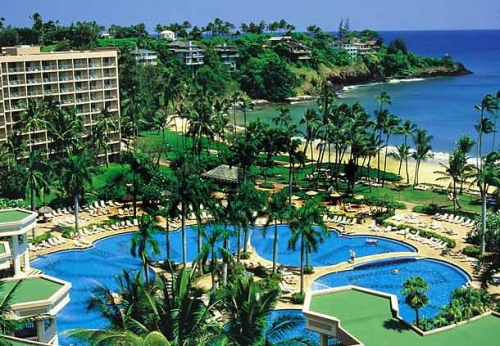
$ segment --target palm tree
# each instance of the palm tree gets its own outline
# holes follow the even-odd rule
[[[244,182],[239,187],[237,193],[230,193],[228,196],[228,214],[231,224],[237,229],[237,261],[240,262],[241,242],[241,230],[243,230],[244,239],[243,242],[243,250],[246,254],[249,241],[249,227],[254,224],[259,212],[264,208],[266,196],[259,190],[255,188],[253,182]]]
[[[223,245],[227,240],[232,233],[225,228],[219,225],[215,225],[214,227],[207,231],[203,232],[203,237],[205,241],[203,247],[202,251],[198,255],[200,260],[210,254],[211,260],[211,273],[212,289],[212,293],[215,293],[216,288],[216,274],[218,271],[218,258],[217,253],[220,253],[222,258],[223,258],[223,262],[228,263],[231,259],[231,253]]]
[[[61,109],[58,103],[54,101],[51,101],[46,104],[47,110],[46,118],[47,122],[47,133],[52,142],[52,154],[58,154],[65,153],[69,156],[73,150],[79,150],[82,146],[82,138],[84,131],[83,117],[76,112],[76,108],[63,108]]]
[[[84,195],[86,189],[91,186],[92,180],[94,173],[91,160],[86,152],[83,152],[77,155],[75,154],[61,160],[59,181],[61,186],[64,191],[73,198],[75,223],[75,229],[79,229],[79,220],[78,216],[79,212],[79,198]]]
[[[21,113],[21,120],[27,133],[31,136],[35,131],[42,130],[46,128],[47,123],[45,119],[45,105],[38,100],[34,99],[28,99],[27,102],[26,110]],[[30,141],[30,151],[33,151],[34,142],[31,138]]]
[[[139,218],[139,226],[138,230],[131,239],[130,246],[130,252],[133,257],[140,257],[144,272],[146,285],[149,281],[149,277],[148,262],[149,264],[148,247],[153,255],[160,255],[160,249],[158,241],[154,238],[154,234],[158,232],[158,228],[153,218],[148,215],[144,215]]]
[[[0,291],[3,291],[2,297],[0,300],[0,328],[2,335],[9,335],[14,333],[18,329],[20,325],[19,321],[9,318],[11,311],[10,303],[12,299],[14,293],[17,288],[23,281],[22,279],[16,282],[15,284],[8,288],[4,287],[5,284],[4,281],[0,281]],[[10,345],[10,343],[4,343],[4,345]]]
[[[122,345],[151,346],[171,346],[170,342],[160,333],[156,331],[151,332],[144,337],[138,335],[132,332],[126,331],[102,330],[92,330],[77,329],[64,333],[68,336],[89,343],[94,346]]]
[[[376,100],[379,105],[379,110],[375,111],[376,120],[375,123],[375,130],[377,130],[379,139],[382,139],[382,135],[386,129],[386,125],[388,122],[389,115],[389,111],[383,106],[387,105],[391,105],[392,103],[391,97],[389,96],[387,92],[383,91],[376,98]],[[378,154],[377,166],[378,170],[377,177],[377,182],[380,183],[380,171],[381,151]]]
[[[270,224],[274,222],[273,254],[273,274],[277,274],[278,247],[278,222],[287,218],[286,216],[290,209],[290,207],[287,202],[288,201],[288,197],[285,191],[281,189],[281,191],[272,194],[270,199],[268,199],[267,210],[268,218],[266,222],[264,229],[263,227],[264,236]]]
[[[487,216],[487,194],[490,186],[500,186],[500,153],[496,152],[492,152],[480,160],[481,164],[481,167],[476,167],[469,177],[472,177],[472,183],[477,185],[480,190],[482,203],[481,212],[481,224],[480,228],[481,240],[481,255],[484,255],[486,250],[486,234],[487,228],[486,224]]]
[[[49,169],[48,164],[43,160],[42,155],[40,151],[31,151],[29,155],[28,166],[26,167],[27,175],[26,190],[29,195],[31,210],[34,211],[35,209],[35,196],[40,198],[40,191],[48,189],[50,185],[47,176]]]
[[[383,132],[384,132],[386,136],[385,145],[384,168],[382,180],[382,183],[384,186],[385,182],[385,178],[387,163],[387,158],[389,143],[390,135],[397,132],[398,129],[401,121],[401,119],[396,116],[392,114],[385,118],[384,119],[383,128]]]
[[[306,141],[304,148],[304,156],[309,146],[310,149],[310,155],[311,155],[310,159],[314,163],[313,146],[313,142],[317,139],[318,131],[321,125],[321,119],[318,113],[313,109],[307,109],[299,123],[300,124],[305,126],[305,130],[304,137]],[[312,166],[311,171],[314,172],[314,166]]]
[[[237,124],[236,123],[236,109],[237,105],[241,98],[241,93],[237,92],[236,92],[231,95],[230,100],[232,105],[233,113],[233,119],[234,135],[236,135]]]
[[[403,284],[403,289],[401,294],[405,296],[405,301],[411,308],[415,310],[416,318],[416,326],[419,327],[420,320],[419,317],[419,310],[430,303],[429,299],[426,294],[428,290],[428,284],[422,278],[417,276],[418,277],[411,277],[405,280]]]
[[[229,325],[228,332],[230,337],[235,340],[238,345],[245,346],[255,345],[261,343],[262,341],[267,324],[267,318],[274,309],[279,298],[280,294],[280,290],[276,288],[272,288],[267,290],[260,289],[258,285],[251,276],[240,276],[228,288],[229,292],[226,296],[226,302],[225,306],[227,310],[229,319],[228,325]]]
[[[319,206],[315,200],[309,200],[303,205],[299,209],[293,208],[288,216],[288,219],[289,226],[292,233],[288,243],[289,248],[294,249],[297,243],[300,242],[300,262],[301,272],[300,293],[304,293],[304,267],[305,261],[309,267],[309,253],[312,251],[317,251],[319,243],[323,242],[325,238],[329,235],[326,226],[323,221],[323,209]],[[318,227],[312,227],[315,223]]]
[[[463,178],[467,175],[473,170],[473,166],[467,163],[467,158],[460,149],[456,149],[449,155],[449,161],[448,166],[442,163],[439,163],[444,170],[445,171],[439,171],[433,172],[441,176],[435,180],[439,181],[444,180],[451,180],[452,184],[453,198],[454,213],[456,206],[461,207],[458,201],[457,186],[463,182]]]
[[[485,251],[486,216],[487,208],[487,196],[489,184],[488,173],[484,172],[486,164],[486,159],[483,158],[482,153],[483,136],[494,131],[493,124],[490,119],[486,117],[487,113],[495,113],[497,106],[497,102],[491,94],[487,94],[482,100],[480,105],[476,105],[475,107],[480,113],[480,118],[475,128],[478,133],[478,139],[476,151],[476,163],[477,171],[475,175],[477,184],[479,188],[482,202],[481,213],[482,220],[481,221],[481,255],[484,255]]]
[[[253,110],[255,106],[253,102],[247,97],[241,97],[240,100],[240,106],[243,112],[244,118],[244,126],[246,130],[247,124],[247,112]]]
[[[109,159],[108,154],[110,138],[110,133],[117,130],[115,120],[107,108],[102,110],[97,116],[95,126],[92,130],[92,141],[98,155],[102,150],[105,155],[105,162],[107,168],[109,165]]]
[[[427,135],[427,131],[419,128],[416,131],[413,138],[415,144],[416,150],[413,154],[413,156],[416,161],[414,185],[419,185],[418,175],[420,167],[421,162],[433,157],[432,150],[431,142],[434,136]]]
[[[410,119],[408,119],[400,125],[396,132],[404,137],[404,142],[401,147],[406,149],[400,153],[404,153],[404,155],[400,157],[399,172],[401,171],[401,167],[403,159],[405,162],[405,168],[407,184],[409,184],[409,176],[408,163],[408,159],[410,155],[408,142],[408,137],[412,138],[415,132],[418,128],[416,124],[412,123]]]

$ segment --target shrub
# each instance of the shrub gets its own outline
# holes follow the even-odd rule
[[[61,232],[63,237],[69,239],[71,239],[76,231],[74,227],[64,227]]]
[[[45,234],[40,235],[36,237],[31,240],[31,243],[35,245],[47,240],[53,236],[49,233],[45,233]]]
[[[254,271],[253,269],[255,275],[262,278],[265,278],[270,276],[270,274],[266,267],[260,265],[256,267],[255,266]]]
[[[309,275],[309,274],[313,274],[314,272],[314,268],[311,266],[305,266],[304,269],[304,274]]]
[[[480,256],[480,248],[476,246],[466,246],[462,251],[462,252],[464,255],[472,257],[477,258]]]
[[[275,185],[269,182],[265,182],[267,183],[263,183],[259,185],[260,188],[267,189],[274,189]]]
[[[240,257],[240,259],[245,260],[249,259],[250,257],[250,253],[246,252],[241,252]]]
[[[294,304],[303,304],[305,299],[305,293],[300,293],[296,292],[298,293],[293,293],[291,297],[291,303]]]

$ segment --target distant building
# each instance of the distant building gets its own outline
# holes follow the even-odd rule
[[[218,45],[215,47],[215,51],[216,51],[222,63],[230,67],[231,70],[235,70],[237,66],[237,59],[239,58],[239,54],[237,50],[233,47],[230,46],[225,43],[224,44]]]
[[[372,40],[368,41],[364,41],[357,38],[344,38],[344,39],[337,41],[333,43],[333,49],[338,50],[342,49],[347,51],[352,59],[355,59],[356,57],[368,54],[371,54],[377,51],[378,49],[377,41]]]
[[[10,310],[6,317],[15,320],[21,320],[21,326],[16,331],[14,336],[5,336],[0,334],[0,341],[15,345],[58,345],[56,315],[70,302],[69,293],[72,284],[53,277],[41,274],[30,267],[29,253],[31,245],[28,241],[28,233],[35,234],[37,213],[19,209],[5,209],[0,211],[0,269],[2,285],[0,289],[0,299],[4,300],[8,295]]]
[[[295,61],[302,60],[310,60],[312,56],[312,51],[302,44],[290,36],[279,36],[275,37],[271,37],[269,40],[270,46],[281,43],[288,49],[287,56],[290,60]]]
[[[171,41],[175,41],[176,40],[176,36],[175,32],[169,30],[165,30],[159,33],[159,38]]]
[[[169,50],[176,54],[177,58],[184,64],[188,66],[199,66],[204,64],[204,50],[197,45],[190,41],[175,41],[177,42],[172,42],[168,44]]]
[[[87,136],[96,124],[96,117],[102,110],[107,109],[117,127],[109,135],[109,152],[111,161],[119,154],[121,140],[119,126],[120,113],[119,104],[118,60],[116,49],[101,49],[93,51],[84,51],[40,52],[40,47],[23,46],[3,47],[0,57],[0,144],[5,143],[11,134],[15,131],[20,133],[25,140],[29,140],[27,146],[51,152],[51,144],[46,128],[31,132],[19,126],[21,117],[30,100],[40,100],[49,97],[58,102],[61,108],[75,108],[78,115],[82,118]]]
[[[157,52],[151,50],[136,48],[135,49],[131,51],[131,54],[137,62],[138,63],[144,65],[157,65],[157,60],[158,56]]]

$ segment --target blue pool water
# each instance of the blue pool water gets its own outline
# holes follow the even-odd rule
[[[416,249],[410,245],[400,242],[380,237],[368,236],[341,236],[337,231],[330,231],[323,244],[319,244],[318,252],[310,254],[310,261],[312,266],[326,266],[340,263],[349,260],[349,252],[352,248],[356,253],[356,258],[378,254],[394,252],[416,252]],[[300,243],[298,242],[295,250],[288,248],[288,241],[291,235],[288,225],[278,225],[278,263],[285,265],[300,266]],[[259,255],[268,260],[272,261],[274,236],[274,227],[269,227],[264,238],[261,229],[253,229],[251,236],[251,244]],[[367,239],[376,239],[377,243],[367,243]]]
[[[319,290],[327,288],[349,285],[354,285],[397,295],[399,304],[400,314],[406,321],[412,322],[415,318],[415,312],[404,303],[404,298],[401,294],[403,283],[407,278],[419,276],[425,280],[429,286],[428,296],[430,300],[429,305],[420,310],[420,316],[434,317],[439,311],[440,307],[448,304],[451,292],[465,284],[470,278],[466,272],[454,266],[438,260],[428,259],[403,258],[377,261],[357,266],[353,270],[349,270],[328,274],[317,279],[312,285],[312,290]],[[393,273],[397,267],[398,273]]]
[[[58,329],[59,333],[67,329],[80,328],[106,328],[106,322],[97,312],[86,312],[87,302],[94,287],[100,284],[113,290],[117,288],[115,277],[124,271],[134,272],[140,269],[140,258],[133,258],[130,254],[130,241],[133,233],[127,233],[106,238],[95,243],[91,248],[63,251],[39,257],[31,263],[33,267],[41,270],[46,274],[71,282],[72,286],[70,293],[70,302],[57,316]],[[177,231],[170,234],[171,250],[171,260],[178,262],[182,262],[181,232]],[[195,228],[187,227],[187,234],[188,244],[187,249],[188,261],[192,261],[197,254],[197,233]],[[161,254],[154,260],[166,258],[165,234],[156,234],[155,237],[160,244]],[[65,346],[70,344],[70,340],[60,335],[60,345]],[[236,250],[236,239],[232,239],[230,243],[232,252]]]

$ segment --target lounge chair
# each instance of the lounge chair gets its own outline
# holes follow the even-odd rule
[[[80,237],[80,242],[84,243],[82,244],[90,245],[92,242],[89,240],[83,237],[81,239]]]
[[[281,282],[279,284],[280,290],[281,288],[282,293],[287,294],[292,293],[293,291],[293,290],[289,288],[286,284],[287,283]]]
[[[113,230],[119,230],[119,228],[117,224],[115,223],[116,224],[112,224],[111,227]]]
[[[123,216],[124,214],[124,210],[121,208],[118,209],[118,214],[119,216]]]
[[[127,227],[133,227],[134,226],[130,220],[126,220],[125,222],[126,222]]]
[[[46,241],[52,246],[58,246],[59,244],[52,239],[54,238],[50,238]]]
[[[408,240],[409,239],[416,240],[419,238],[420,238],[420,231],[415,232],[417,233],[411,233],[407,235]]]
[[[450,214],[446,213],[442,215],[439,217],[439,220],[443,220],[443,221],[447,220]]]
[[[74,239],[73,242],[75,246],[79,247],[83,247],[85,246],[76,239]]]
[[[463,223],[465,221],[463,216],[459,216],[459,218],[454,221],[454,223],[459,224]]]
[[[28,243],[28,247],[29,251],[35,252],[39,250],[40,248],[38,246],[31,244],[33,243]]]
[[[132,221],[134,226],[139,226],[139,223],[136,217],[135,219],[134,217],[133,221]]]

